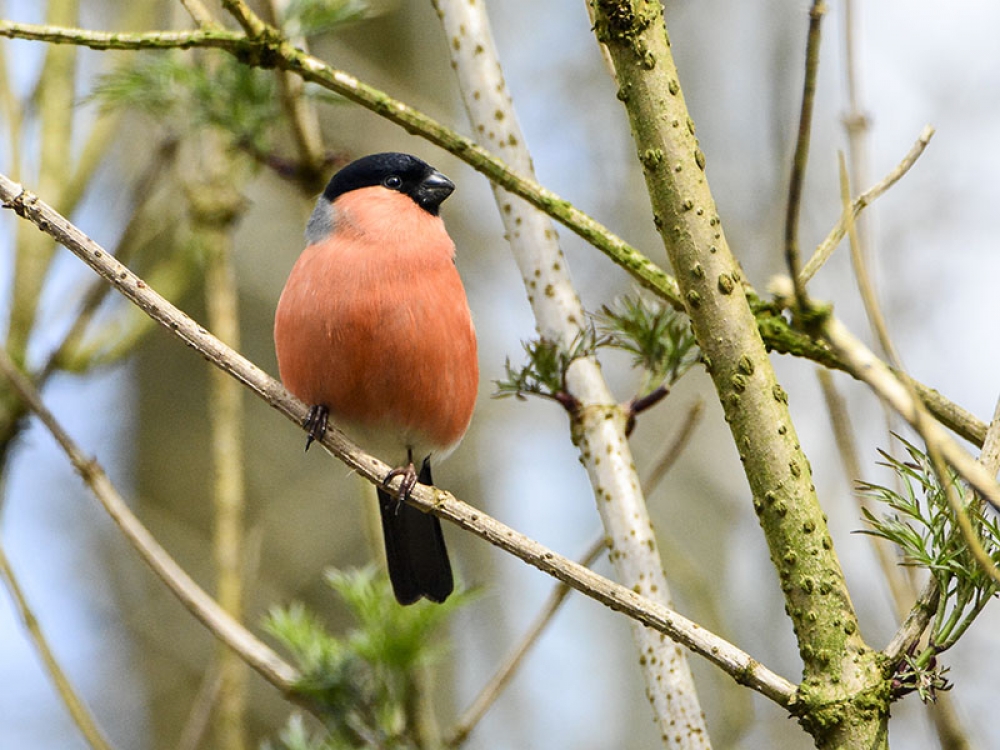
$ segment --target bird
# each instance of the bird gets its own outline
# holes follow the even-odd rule
[[[475,405],[479,379],[477,341],[469,303],[455,263],[456,248],[440,216],[440,206],[456,188],[452,181],[418,157],[389,151],[358,158],[335,173],[319,198],[305,229],[306,246],[292,268],[275,312],[274,341],[281,381],[290,392],[309,406],[306,449],[325,432],[328,420],[364,449],[394,467],[377,490],[389,577],[396,600],[405,606],[424,598],[440,604],[454,591],[454,578],[439,519],[406,503],[416,483],[432,485],[431,467],[454,450],[468,429]],[[389,480],[401,476],[398,501],[385,490]]]

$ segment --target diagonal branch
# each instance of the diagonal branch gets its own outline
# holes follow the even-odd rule
[[[890,404],[921,436],[928,445],[939,452],[946,462],[957,472],[988,502],[996,509],[1000,511],[1000,487],[993,475],[955,442],[936,421],[921,418],[919,402],[912,396],[908,385],[837,320],[831,317],[826,321],[823,330],[831,345],[846,362],[855,376],[869,385],[878,396]]]
[[[333,68],[276,37],[251,39],[242,34],[217,27],[186,31],[160,31],[137,34],[102,32],[0,21],[0,36],[83,46],[93,49],[144,50],[208,47],[222,49],[252,65],[280,67],[339,94],[452,153],[497,184],[535,206],[600,250],[644,287],[662,298],[677,310],[685,309],[676,279],[594,219],[534,181],[516,174],[502,161],[471,141],[400,101],[342,71]],[[824,343],[790,327],[789,323],[763,303],[743,280],[744,286],[757,314],[757,325],[769,350],[808,358],[822,365],[844,370],[849,369]],[[914,387],[937,420],[964,438],[981,446],[987,426],[979,419],[928,386],[914,382]],[[821,252],[829,255],[846,232],[846,219],[841,220],[803,270],[813,274],[822,263]],[[853,208],[855,215],[902,176],[904,169],[857,198]]]
[[[417,485],[411,496],[412,505],[450,521],[566,583],[587,596],[662,633],[719,666],[741,684],[746,685],[787,708],[795,701],[796,687],[730,643],[665,606],[613,582],[556,553],[441,490]],[[40,228],[70,250],[164,328],[221,369],[229,373],[280,413],[301,426],[308,416],[308,407],[293,397],[283,386],[215,337],[164,298],[51,207],[4,175],[0,175],[0,202]],[[321,442],[334,455],[370,482],[383,482],[391,467],[358,449],[342,433],[331,427]],[[394,481],[388,489],[398,493],[399,481]],[[92,466],[84,459],[84,467]]]
[[[132,545],[181,602],[217,637],[233,649],[269,682],[279,688],[286,696],[295,699],[294,687],[299,679],[298,672],[221,608],[180,566],[162,547],[134,515],[98,463],[84,454],[44,405],[34,385],[18,371],[8,355],[0,348],[0,369],[27,405],[40,419],[69,458],[78,472]]]
[[[809,281],[828,259],[845,236],[851,223],[856,220],[864,209],[899,181],[916,162],[929,144],[935,130],[929,125],[924,127],[915,143],[900,162],[884,178],[860,195],[851,203],[849,211],[845,209],[838,221],[828,235],[820,244],[802,269],[799,277],[802,284]]]
[[[251,38],[241,33],[218,28],[202,28],[190,31],[160,31],[134,34],[94,31],[0,21],[0,36],[83,46],[99,50],[148,50],[201,47],[221,49],[252,65],[278,68],[292,72],[371,110],[388,120],[452,153],[505,189],[523,198],[561,223],[600,250],[634,277],[642,285],[680,309],[682,305],[674,278],[604,226],[566,200],[532,180],[515,173],[501,160],[474,142],[406,104],[293,46],[272,29]]]

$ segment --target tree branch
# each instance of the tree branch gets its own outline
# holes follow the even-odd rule
[[[461,715],[446,735],[444,745],[451,748],[458,747],[462,745],[517,672],[526,656],[538,641],[572,590],[568,584],[560,581],[553,589],[533,621],[521,639],[509,653],[498,670]],[[589,568],[607,548],[607,538],[602,534],[579,559],[579,564]]]
[[[806,52],[806,61],[799,124],[790,180],[785,227],[785,259],[793,282],[798,310],[806,312],[808,299],[800,275],[801,262],[799,252],[798,223],[810,143],[812,116],[819,63],[819,53],[821,37],[821,22],[826,9],[824,0],[813,0],[811,10]]]
[[[659,0],[594,0],[596,38],[608,46],[615,65],[619,96],[626,108],[651,201],[653,217],[677,278],[706,367],[712,378],[753,494],[753,501],[781,586],[804,666],[803,695],[807,704],[839,704],[847,713],[835,729],[807,707],[800,718],[820,747],[876,746],[888,719],[888,704],[875,700],[883,680],[876,655],[864,642],[812,479],[809,462],[799,443],[788,407],[788,397],[778,382],[742,285],[742,272],[728,245],[705,174],[705,163],[681,89]]]
[[[921,419],[919,402],[914,400],[905,382],[846,329],[837,319],[830,317],[823,327],[823,334],[851,369],[856,377],[869,385],[876,394],[890,404],[921,436],[927,445],[938,451],[947,463],[957,472],[988,502],[996,509],[1000,511],[1000,485],[985,467],[974,459],[952,439],[947,434],[937,422],[926,418]]]
[[[626,587],[669,606],[670,590],[627,436],[628,412],[615,403],[595,357],[575,359],[565,373],[566,391],[577,407],[571,410],[571,435],[590,480],[618,580]],[[533,180],[533,164],[504,77],[484,5],[458,0],[435,0],[470,121],[482,146],[490,148],[521,174]],[[587,321],[551,218],[494,185],[494,196],[541,335],[567,351],[586,334]],[[632,634],[653,716],[666,745],[671,747],[710,748],[709,734],[685,652],[661,635],[633,621]]]
[[[411,496],[412,505],[450,521],[566,583],[587,596],[658,631],[713,662],[737,680],[785,707],[795,701],[795,686],[731,644],[661,604],[652,601],[561,556],[441,490],[417,485]],[[52,208],[4,175],[0,175],[0,202],[56,239],[164,328],[221,369],[230,374],[283,415],[301,427],[308,414],[308,407],[293,397],[284,387],[240,354],[232,350],[165,299]],[[382,483],[391,467],[361,451],[332,426],[321,442],[337,458],[372,483]],[[296,675],[265,660],[250,665],[284,677],[277,683],[294,681]],[[199,604],[228,621],[214,600]],[[388,486],[390,491],[398,493],[399,479]],[[88,461],[80,455],[83,467],[90,471]],[[187,576],[178,568],[178,576]]]
[[[83,46],[95,49],[139,50],[208,47],[222,49],[251,64],[278,66],[339,94],[454,154],[498,185],[523,198],[583,238],[631,275],[640,285],[661,297],[677,310],[684,309],[676,279],[596,221],[546,188],[511,171],[505,164],[474,143],[414,109],[342,71],[336,70],[289,44],[269,38],[248,39],[245,35],[217,27],[177,32],[158,31],[141,34],[114,33],[16,23],[0,20],[0,36]],[[741,281],[756,311],[758,327],[768,349],[807,358],[825,366],[847,371],[847,367],[822,342],[794,329],[755,295],[744,280]],[[981,446],[987,425],[928,386],[914,384],[933,415],[944,425],[971,442]],[[898,174],[887,184],[880,184],[855,200],[855,215],[899,178]],[[847,224],[842,219],[819,249],[829,254],[844,235]],[[821,262],[812,269],[812,258],[804,269],[815,273]]]
[[[904,157],[883,179],[857,197],[851,204],[849,213],[846,209],[826,238],[819,245],[801,271],[800,280],[805,285],[825,263],[847,233],[850,222],[856,221],[862,211],[901,179],[917,161],[928,145],[935,132],[928,124],[921,132],[917,140]]]
[[[28,379],[18,371],[6,353],[0,348],[0,370],[56,440],[77,471],[131,544],[150,567],[175,595],[214,635],[239,654],[253,668],[289,698],[302,702],[293,691],[299,679],[298,672],[221,608],[180,566],[162,547],[135,516],[108,478],[100,464],[85,455],[43,404],[37,391]],[[102,257],[109,257],[102,251]]]
[[[561,223],[607,255],[641,284],[678,308],[682,306],[674,279],[638,251],[598,222],[551,191],[514,172],[499,159],[470,139],[462,136],[412,107],[292,46],[276,32],[252,38],[241,33],[218,28],[205,28],[189,31],[162,31],[132,34],[94,31],[0,21],[0,36],[82,46],[98,50],[147,50],[202,47],[219,48],[252,65],[282,68],[339,94],[452,153],[505,189],[523,198]]]

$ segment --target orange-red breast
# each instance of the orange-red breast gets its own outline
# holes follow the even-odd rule
[[[313,407],[307,424],[312,437],[321,435],[328,417],[362,447],[396,468],[391,476],[401,475],[404,500],[416,482],[432,484],[430,464],[449,454],[464,436],[472,416],[478,384],[477,344],[467,299],[455,265],[455,248],[438,213],[441,203],[455,190],[453,182],[418,158],[400,153],[383,153],[360,158],[339,171],[328,184],[306,227],[307,246],[291,271],[277,307],[274,336],[281,379],[291,392]],[[406,605],[424,597],[440,603],[453,591],[453,578],[439,520],[378,490],[389,574],[397,601]]]

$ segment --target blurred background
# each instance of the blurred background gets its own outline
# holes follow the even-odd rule
[[[925,0],[859,4],[854,31],[872,184],[894,167],[927,123],[938,132],[913,171],[868,211],[877,283],[892,335],[909,372],[988,422],[998,395],[997,278],[1000,271],[992,213],[1000,195],[1000,50],[994,40],[1000,5],[983,0],[944,5]],[[175,748],[216,644],[134,556],[45,432],[32,422],[7,457],[0,532],[6,554],[61,663],[118,748]],[[485,178],[446,153],[355,105],[333,103],[320,108],[325,143],[348,157],[386,150],[414,152],[449,175],[459,187],[442,211],[455,243],[479,335],[482,379],[476,418],[462,446],[434,475],[440,486],[565,555],[577,558],[601,531],[589,484],[568,436],[567,418],[553,402],[490,399],[507,359],[522,361],[521,341],[534,336],[533,320]],[[800,0],[743,3],[667,1],[666,18],[686,97],[708,162],[708,174],[731,245],[757,290],[782,269],[781,243],[785,190],[801,85],[808,3]],[[693,404],[704,399],[704,415],[681,461],[648,498],[677,608],[795,682],[801,665],[741,468],[708,378],[696,367],[661,406],[643,416],[631,442],[642,474],[651,468]],[[152,329],[130,357],[82,375],[57,373],[44,388],[46,402],[86,451],[98,458],[152,532],[203,586],[213,589],[206,363],[173,338]],[[583,0],[508,0],[489,4],[497,45],[540,182],[587,211],[661,264],[667,260],[653,228],[624,113],[595,43]],[[322,581],[325,568],[362,566],[371,560],[363,484],[318,450],[303,454],[303,433],[253,397],[245,397],[248,560],[245,622],[255,631],[271,604],[305,601],[335,628],[345,625],[345,611]],[[625,619],[573,594],[505,694],[469,738],[466,748],[652,748],[658,745]],[[450,526],[445,532],[460,579],[482,593],[452,619],[436,670],[434,708],[444,728],[467,705],[532,619],[554,584],[551,578]],[[470,132],[431,2],[386,2],[369,17],[314,41],[313,53],[464,133]],[[236,254],[243,354],[276,376],[271,330],[277,296],[298,253],[312,200],[264,167],[239,183],[246,205],[237,229]],[[896,629],[891,606],[840,463],[812,363],[774,354],[869,644],[881,648]],[[0,748],[84,748],[27,638],[9,596],[0,593]],[[840,215],[836,152],[846,150],[845,26],[842,3],[831,2],[826,20],[802,232],[802,248],[815,247]],[[98,242],[114,248],[135,201],[131,188],[154,160],[163,123],[128,114],[72,220]],[[785,714],[694,656],[693,667],[714,742],[720,748],[808,748],[812,743]],[[946,658],[957,711],[977,747],[1000,746],[995,721],[998,613],[991,606]],[[41,363],[72,322],[91,272],[60,248],[46,282],[27,361]],[[585,307],[593,311],[634,287],[625,274],[565,229],[560,234]],[[882,411],[867,390],[837,373],[853,417],[866,480],[882,480],[875,449],[890,447]],[[867,326],[843,247],[814,281],[814,296],[834,301],[838,315],[867,340]],[[80,26],[125,29],[126,6],[146,6],[148,29],[187,22],[174,3],[81,0]],[[46,45],[4,40],[5,86],[17,98],[29,94],[39,73]],[[98,76],[128,57],[81,50],[73,118],[88,125],[107,115],[87,96]],[[899,748],[938,748],[925,709],[913,695],[894,707],[891,742]],[[271,686],[251,676],[253,744],[276,734],[290,709]],[[162,278],[188,313],[204,321],[203,290],[189,268],[172,267]],[[12,282],[16,216],[0,216],[0,301],[6,317]],[[618,398],[628,399],[638,382],[625,355],[602,360]],[[6,1],[0,12],[7,19],[42,23],[45,3]],[[168,244],[174,200],[167,191],[154,197],[164,220],[146,241]],[[36,191],[37,151],[19,153],[24,184]],[[0,169],[10,175],[9,121],[0,148]],[[42,136],[28,127],[28,148]]]

